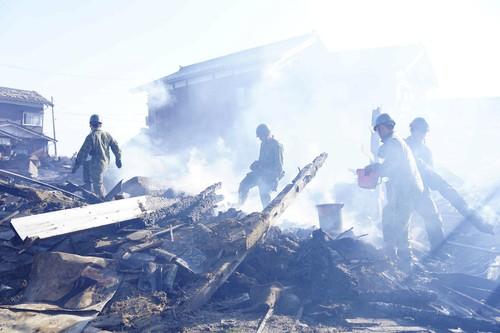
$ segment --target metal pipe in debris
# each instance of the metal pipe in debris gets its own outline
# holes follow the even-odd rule
[[[82,197],[78,195],[55,186],[36,180],[27,177],[2,169],[0,169],[0,174],[3,174],[12,177],[24,180],[25,181],[40,185],[60,192],[72,197],[85,201],[86,200]]]

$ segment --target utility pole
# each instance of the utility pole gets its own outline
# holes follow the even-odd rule
[[[57,148],[56,135],[55,123],[54,108],[54,103],[53,96],[51,96],[51,104],[52,116],[53,130],[54,148],[55,157],[57,158],[58,156],[57,152]]]

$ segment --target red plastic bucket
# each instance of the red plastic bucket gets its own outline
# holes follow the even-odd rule
[[[360,188],[369,189],[375,189],[378,184],[379,180],[379,176],[380,176],[378,172],[373,171],[369,173],[365,173],[365,169],[356,169],[358,185]]]

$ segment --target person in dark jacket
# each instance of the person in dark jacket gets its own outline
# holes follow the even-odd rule
[[[240,205],[244,204],[247,198],[250,189],[257,186],[259,190],[260,197],[263,207],[267,206],[271,200],[271,192],[276,191],[279,180],[284,176],[283,167],[283,147],[272,135],[267,125],[261,123],[256,130],[256,135],[261,141],[259,159],[251,164],[250,171],[241,182],[239,188],[239,199]]]
[[[103,183],[103,174],[110,162],[110,148],[115,157],[115,163],[118,168],[122,168],[121,156],[121,152],[117,142],[109,133],[102,130],[102,123],[99,116],[95,114],[90,117],[89,125],[90,123],[91,133],[86,138],[76,157],[72,172],[75,173],[82,164],[83,168],[84,187],[92,191],[102,199],[105,195],[105,189]]]

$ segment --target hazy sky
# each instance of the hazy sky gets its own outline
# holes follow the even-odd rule
[[[143,96],[131,94],[130,89],[149,81],[177,71],[179,65],[186,65],[240,50],[315,31],[330,51],[418,43],[426,47],[439,83],[438,97],[500,96],[500,45],[498,37],[500,30],[500,1],[380,1],[216,0],[166,0],[162,1],[92,0],[83,1],[71,0],[0,0],[0,86],[5,86],[38,91],[46,97],[54,96],[56,106],[57,130],[60,152],[69,155],[77,150],[88,130],[88,116],[93,113],[102,113],[106,128],[122,142],[134,135],[143,125],[147,110]]]

